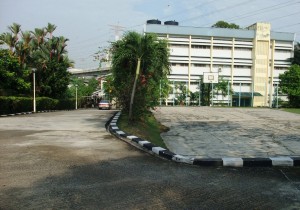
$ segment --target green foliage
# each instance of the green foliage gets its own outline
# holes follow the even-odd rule
[[[289,103],[291,107],[300,107],[300,66],[295,64],[290,67],[288,71],[285,72],[279,76],[280,80],[279,86],[282,92],[288,95]]]
[[[9,114],[23,112],[28,112],[33,110],[33,102],[32,98],[24,97],[13,97],[15,96],[6,97],[0,96],[0,114]]]
[[[177,94],[176,95],[176,104],[183,105],[186,103],[186,99],[189,95],[190,91],[187,89],[187,85],[184,83],[178,83],[180,84],[175,84],[175,90]]]
[[[68,86],[70,74],[68,73],[67,68],[72,66],[73,62],[68,58],[66,48],[68,39],[62,36],[56,37],[52,35],[53,31],[57,28],[55,25],[48,23],[48,26],[43,28],[35,28],[34,31],[22,31],[19,24],[14,23],[7,28],[11,31],[1,34],[0,35],[0,40],[1,44],[5,44],[9,49],[8,53],[13,58],[13,62],[7,62],[11,65],[6,65],[2,68],[0,62],[0,71],[6,71],[5,73],[0,72],[6,80],[1,80],[1,86],[6,86],[5,88],[10,87],[10,89],[19,88],[18,92],[28,93],[30,89],[30,83],[27,83],[31,80],[32,75],[28,69],[37,68],[36,76],[36,87],[38,96],[44,96],[48,97],[59,98],[64,96]],[[15,81],[11,82],[11,77],[15,77]],[[6,55],[4,61],[8,60],[8,56]],[[1,62],[4,55],[1,54]]]
[[[227,28],[236,29],[240,29],[240,26],[233,23],[229,23],[224,21],[219,21],[213,25],[212,26],[212,27],[217,28]]]
[[[57,110],[73,110],[75,107],[75,98],[68,98],[64,99],[59,99],[57,104],[56,107]]]
[[[300,65],[300,44],[299,42],[295,45],[294,50],[294,54],[293,58],[290,58],[289,61],[293,64],[295,64]]]
[[[28,94],[30,90],[31,84],[28,80],[29,72],[28,70],[24,70],[21,68],[17,58],[9,53],[9,51],[4,49],[0,49],[0,89],[9,90],[13,89],[15,94]]]
[[[300,109],[294,109],[296,108],[292,109],[294,108],[288,108],[290,109],[284,108],[286,109],[282,109],[285,111],[297,114],[300,114]]]
[[[190,105],[199,105],[199,91],[195,91],[197,92],[190,92]]]
[[[209,106],[210,104],[211,98],[211,94],[212,84],[208,83],[201,83],[201,105],[204,106]]]
[[[56,109],[57,105],[59,100],[46,97],[40,97],[36,98],[36,107],[37,111],[48,110],[52,110]]]
[[[25,112],[29,112],[33,111],[33,98],[29,97],[19,97],[9,96],[11,97],[0,96],[0,114],[9,114]],[[50,110],[59,110],[74,109],[75,107],[75,100],[73,99],[63,99],[59,100],[46,97],[37,97],[36,100],[36,105],[37,111]]]
[[[80,98],[84,96],[91,96],[92,94],[98,87],[99,81],[94,78],[87,80],[86,80],[82,78],[72,78],[70,82],[71,85],[68,91],[69,93],[69,97],[74,98],[76,97],[76,87],[75,87],[77,84],[77,97]]]
[[[137,119],[142,116],[148,110],[158,105],[160,97],[160,85],[162,80],[163,82],[162,88],[168,88],[168,86],[164,85],[170,70],[168,58],[169,52],[168,54],[167,42],[163,40],[159,40],[155,35],[151,34],[141,35],[135,32],[128,32],[123,39],[112,44],[112,70],[113,76],[111,88],[114,95],[118,98],[119,102],[123,109],[123,111],[128,113],[130,108],[130,99],[134,85],[135,78],[137,75],[136,89],[134,97],[133,109],[134,119]],[[137,68],[138,60],[141,61],[140,70],[137,74]],[[165,89],[161,92],[165,94]]]
[[[152,113],[148,111],[144,114],[143,119],[139,121],[135,121],[135,122],[130,124],[128,123],[129,119],[128,116],[123,113],[118,121],[118,127],[122,130],[133,135],[139,136],[141,138],[146,139],[157,146],[164,147],[162,148],[167,148],[163,140],[160,135],[163,132],[167,132],[168,128],[160,124],[155,118]]]
[[[55,98],[62,98],[67,90],[70,82],[70,74],[67,70],[67,66],[63,63],[59,63],[55,61],[51,61],[46,65],[48,65],[47,69],[44,70],[38,69],[36,73],[36,91],[39,96],[45,96]]]
[[[228,87],[228,82],[226,79],[225,81],[223,77],[221,77],[221,78],[218,82],[218,83],[214,85],[214,88],[218,93],[221,92],[221,94],[223,97],[228,95],[228,88],[229,88],[229,93],[231,94],[233,93],[233,89],[232,91],[230,84],[229,87]]]

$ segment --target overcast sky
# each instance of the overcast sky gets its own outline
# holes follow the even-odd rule
[[[44,27],[49,22],[56,25],[57,29],[54,33],[55,36],[63,36],[69,39],[68,46],[69,57],[75,61],[75,67],[84,69],[93,68],[98,66],[98,62],[93,61],[93,54],[97,52],[100,46],[102,48],[108,46],[110,41],[114,41],[115,36],[114,25],[122,26],[124,31],[132,30],[142,32],[143,26],[148,19],[160,19],[161,21],[172,20],[177,20],[181,26],[208,27],[221,20],[237,24],[242,27],[246,27],[256,22],[270,22],[273,31],[284,32],[300,33],[300,0],[50,0],[0,0],[0,33],[7,32],[7,26],[15,22],[21,24],[23,30],[33,30],[37,27]],[[296,41],[300,41],[300,36],[296,36]]]

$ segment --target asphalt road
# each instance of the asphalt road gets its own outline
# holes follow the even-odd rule
[[[113,111],[102,111],[90,109],[65,112],[45,113],[23,116],[0,118],[0,209],[300,209],[300,168],[238,168],[216,167],[197,167],[175,163],[152,156],[133,147],[115,138],[105,131],[104,124],[111,115]]]

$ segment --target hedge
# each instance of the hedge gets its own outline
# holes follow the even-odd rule
[[[0,96],[0,115],[6,114],[10,114],[24,112],[29,112],[33,111],[33,98],[27,97],[17,97],[11,96],[7,97],[3,96]],[[37,97],[36,100],[36,109],[37,111],[50,110],[65,110],[74,109],[75,107],[75,100],[73,99],[54,99],[46,97]]]

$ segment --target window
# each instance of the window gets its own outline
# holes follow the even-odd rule
[[[207,67],[209,65],[205,64],[193,64],[194,67]]]
[[[214,46],[213,49],[216,50],[230,50],[233,48],[229,47],[219,46]]]
[[[240,51],[253,51],[251,50],[253,49],[249,48],[235,47],[235,50]]]
[[[251,66],[239,65],[234,65],[234,68],[245,69],[251,69]]]
[[[204,45],[192,45],[191,47],[195,49],[210,49],[210,46]]]
[[[186,63],[180,63],[180,66],[185,67],[189,65]]]

